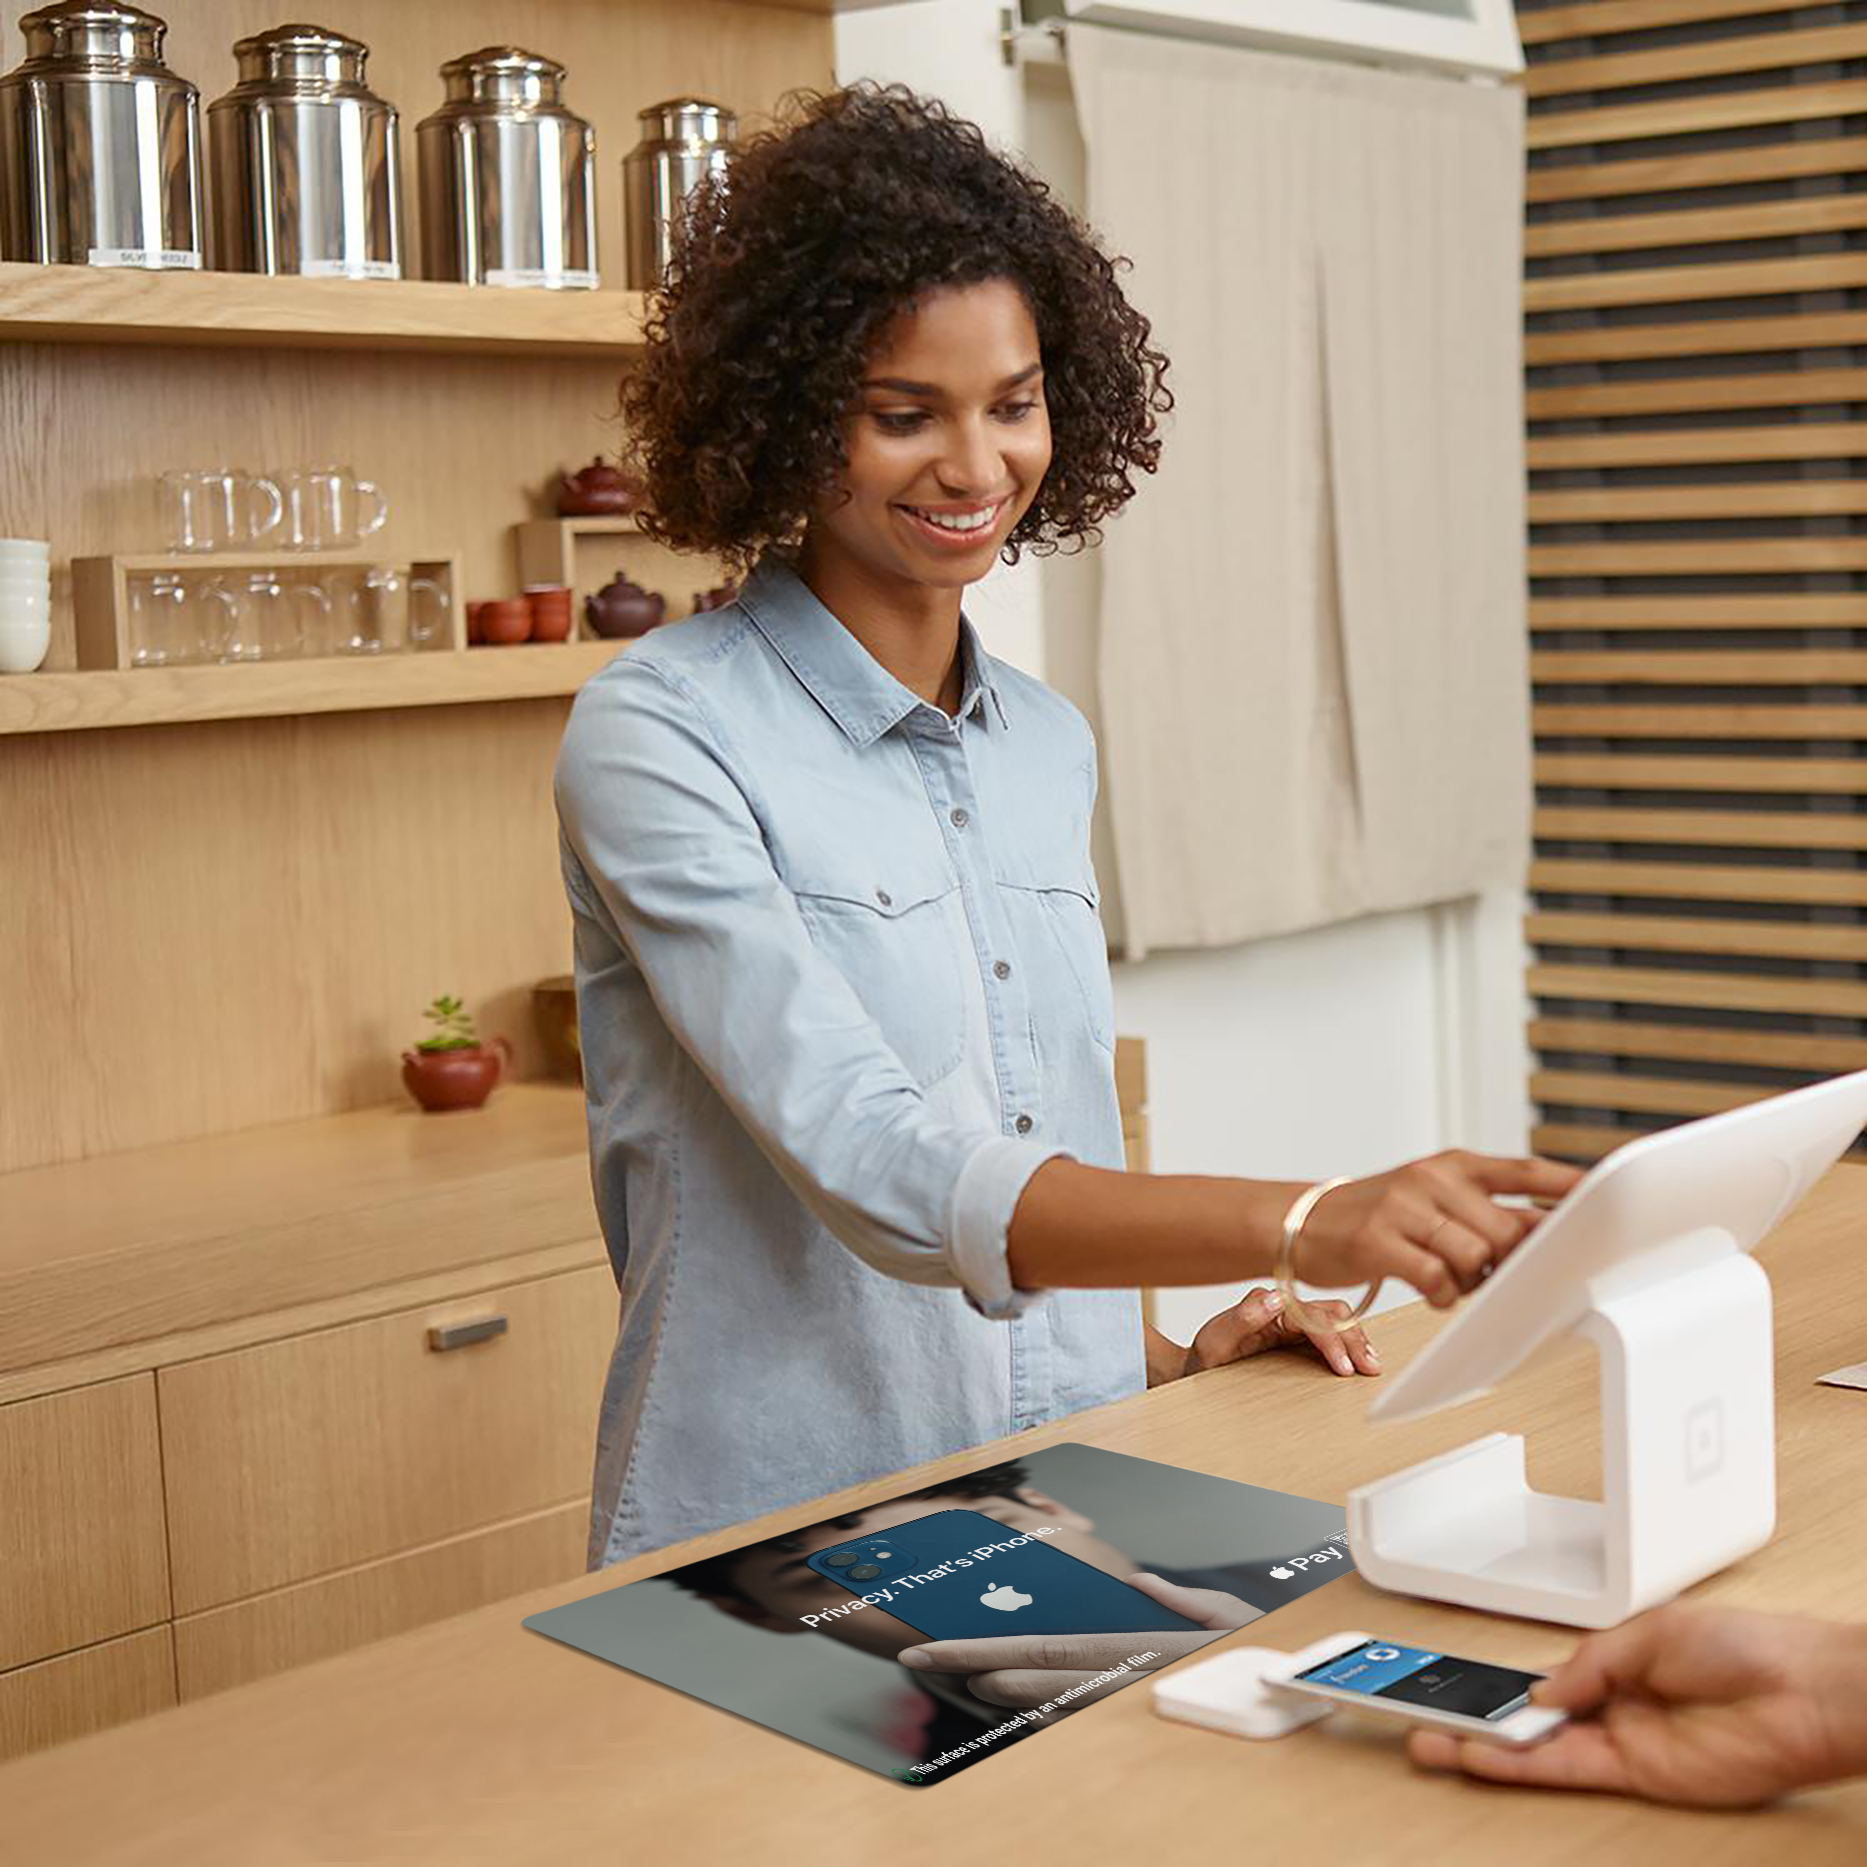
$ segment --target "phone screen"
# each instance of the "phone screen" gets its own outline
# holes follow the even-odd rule
[[[1498,1722],[1527,1707],[1529,1688],[1542,1676],[1435,1652],[1371,1640],[1296,1674],[1294,1680],[1491,1723]]]

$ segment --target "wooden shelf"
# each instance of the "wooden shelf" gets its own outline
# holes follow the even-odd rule
[[[9,1214],[0,1247],[0,1381],[37,1364],[111,1349],[466,1266],[570,1245],[601,1256],[589,1177],[583,1091],[572,1083],[524,1082],[501,1086],[481,1110],[427,1115],[409,1101],[0,1175],[0,1208]]]
[[[351,658],[324,658],[238,665],[0,675],[0,736],[8,735],[540,698],[572,694],[627,646],[623,642],[595,641]]]
[[[281,278],[226,272],[167,272],[0,262],[0,338],[22,341],[389,350],[621,359],[640,347],[643,301],[638,293],[501,289],[432,282]]]

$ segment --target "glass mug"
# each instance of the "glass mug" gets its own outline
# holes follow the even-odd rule
[[[398,568],[383,565],[334,573],[325,580],[331,603],[332,626],[329,652],[352,655],[372,655],[448,647],[449,594],[437,580]]]
[[[219,658],[222,646],[236,633],[236,599],[219,578],[202,579],[166,570],[130,576],[127,584],[131,667],[155,667],[188,665]]]
[[[373,482],[360,479],[346,466],[294,469],[278,476],[284,503],[284,542],[293,550],[326,551],[352,548],[380,531],[389,516],[386,498]]]
[[[246,549],[268,537],[280,524],[285,510],[281,487],[272,479],[232,469],[168,470],[158,476],[158,492],[164,534],[171,549],[192,553]]]
[[[330,606],[326,593],[314,580],[283,578],[277,570],[266,568],[245,573],[233,594],[235,625],[216,656],[223,662],[288,659],[323,652]]]

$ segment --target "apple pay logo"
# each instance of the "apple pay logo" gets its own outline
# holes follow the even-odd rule
[[[1288,1558],[1269,1570],[1270,1579],[1289,1581],[1306,1572],[1309,1567],[1344,1561],[1344,1553],[1338,1543],[1333,1542],[1310,1554]]]

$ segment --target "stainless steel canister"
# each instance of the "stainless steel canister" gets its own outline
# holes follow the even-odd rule
[[[240,82],[207,109],[211,151],[213,263],[219,270],[392,279],[401,275],[398,113],[363,82],[367,49],[362,43],[314,25],[291,24],[239,41],[234,47]]]
[[[661,283],[680,234],[683,205],[690,190],[707,174],[726,172],[737,127],[735,115],[722,106],[692,97],[658,103],[639,113],[644,138],[624,161],[627,279],[629,290],[650,290]]]
[[[148,267],[199,267],[202,245],[198,91],[161,63],[165,21],[129,6],[66,0],[20,19],[28,53],[24,63],[0,80],[0,257],[17,260]]]
[[[493,285],[592,288],[600,284],[596,248],[594,131],[559,101],[565,67],[509,45],[489,48],[456,59],[440,68],[447,92],[442,106],[417,126],[424,277]]]

